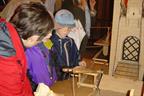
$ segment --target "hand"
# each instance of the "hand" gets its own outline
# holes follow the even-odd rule
[[[79,64],[79,66],[83,66],[86,67],[86,62],[84,61],[80,61]]]
[[[96,4],[96,0],[89,0],[90,8],[92,10],[96,10],[94,8]]]

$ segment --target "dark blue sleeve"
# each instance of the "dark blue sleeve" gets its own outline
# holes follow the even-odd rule
[[[75,43],[73,39],[72,38],[72,42],[71,47],[69,53],[70,60],[69,58],[70,62],[70,66],[73,67],[80,65],[78,64],[79,60],[79,53]]]

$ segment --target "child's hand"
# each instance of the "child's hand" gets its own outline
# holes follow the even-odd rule
[[[79,66],[85,66],[86,68],[86,62],[84,61],[80,61],[79,64]]]
[[[90,9],[93,10],[94,10],[94,8],[96,4],[96,0],[91,0],[89,1],[90,5]]]

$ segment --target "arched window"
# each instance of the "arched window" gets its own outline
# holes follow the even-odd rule
[[[123,47],[122,56],[122,60],[138,61],[137,62],[139,61],[140,45],[140,41],[137,37],[133,36],[129,36],[124,40]]]

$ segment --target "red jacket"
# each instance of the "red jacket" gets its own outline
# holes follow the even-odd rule
[[[26,74],[27,68],[26,58],[25,55],[23,47],[20,39],[14,27],[9,23],[4,21],[5,20],[0,20],[0,96],[33,96],[33,95],[29,80],[28,79]],[[9,51],[12,50],[14,51]]]

